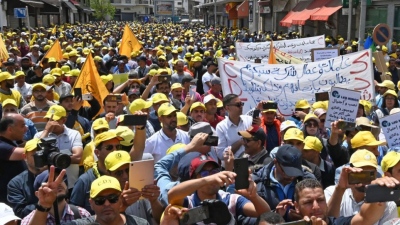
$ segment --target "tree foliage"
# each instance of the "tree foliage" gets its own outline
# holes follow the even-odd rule
[[[95,10],[94,15],[98,20],[104,20],[108,14],[111,17],[109,18],[113,18],[116,10],[114,6],[111,4],[110,0],[90,0],[90,7]]]

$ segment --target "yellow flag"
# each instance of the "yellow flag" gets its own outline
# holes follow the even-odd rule
[[[278,63],[275,56],[274,52],[273,41],[271,41],[270,48],[268,63],[269,64],[278,64]]]
[[[29,44],[30,46],[34,45],[37,39],[37,35],[38,34],[34,33],[32,39],[31,39]]]
[[[101,79],[96,67],[91,53],[89,53],[83,66],[79,76],[76,81],[74,85],[74,88],[81,88],[83,94],[91,93],[94,98],[100,103],[102,109],[103,107],[103,101],[107,96],[109,93],[107,89]],[[90,107],[89,103],[85,102],[83,106],[88,106]],[[102,110],[101,110],[97,113],[99,114]],[[89,118],[92,119],[94,118]]]
[[[1,35],[0,36],[0,65],[2,65],[2,63],[6,61],[9,57],[9,55],[4,42]]]
[[[52,30],[51,33],[52,35],[56,34],[57,29],[57,25],[55,25]]]
[[[58,61],[63,59],[63,54],[61,48],[61,46],[58,39],[57,39],[51,47],[46,53],[44,57],[42,58],[48,58],[53,57]]]
[[[120,50],[119,51],[120,55],[124,55],[130,57],[131,53],[134,51],[138,51],[142,49],[142,46],[137,39],[130,28],[129,29],[128,25],[125,25],[125,26],[122,39],[121,42]]]

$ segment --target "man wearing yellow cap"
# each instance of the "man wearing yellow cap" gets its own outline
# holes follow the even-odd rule
[[[30,102],[23,107],[20,112],[24,117],[30,119],[34,122],[36,127],[38,131],[42,131],[46,125],[47,121],[44,117],[51,106],[56,104],[52,102],[51,102],[46,99],[46,93],[48,88],[45,84],[41,83],[37,83],[32,86],[32,95],[33,97]]]
[[[71,92],[71,85],[68,83],[62,80],[63,72],[60,68],[55,68],[50,71],[50,74],[54,76],[55,80],[54,85],[54,91],[59,94],[59,96],[65,95]]]
[[[35,167],[34,159],[33,156],[36,152],[38,143],[41,141],[37,138],[33,138],[26,143],[24,149],[24,154],[25,162],[27,166],[27,170],[19,174],[11,180],[8,184],[7,198],[9,203],[13,208],[17,216],[22,218],[26,216],[35,209],[35,205],[38,200],[35,194],[34,185],[35,176],[47,169],[47,166],[40,168]]]
[[[140,111],[147,114],[146,126],[145,127],[146,135],[146,139],[151,137],[155,132],[155,130],[152,124],[149,119],[150,115],[150,109],[153,105],[153,101],[146,101],[140,98],[135,100],[130,104],[129,109],[129,110],[131,114],[135,114],[135,112]]]
[[[18,108],[22,108],[26,103],[23,97],[18,91],[13,89],[14,87],[14,81],[15,77],[13,76],[8,72],[0,72],[0,103],[6,100],[7,99],[13,99],[17,102]]]
[[[132,160],[128,152],[121,150],[116,151],[112,152],[106,157],[105,162],[106,168],[109,176],[111,176],[117,179],[122,187],[125,187],[124,195],[130,195],[127,197],[125,213],[128,215],[134,215],[147,220],[148,221],[154,220],[158,222],[160,218],[163,211],[163,207],[158,199],[160,193],[160,189],[157,185],[153,184],[146,185],[142,190],[138,190],[133,188],[126,188],[129,184],[129,170],[130,164]],[[145,199],[138,199],[142,196]]]
[[[40,132],[35,135],[36,138],[43,138],[52,137],[56,139],[60,150],[68,150],[72,153],[71,158],[71,165],[67,168],[68,182],[68,188],[72,189],[75,183],[79,176],[79,165],[81,160],[83,149],[82,138],[79,132],[75,130],[69,128],[65,126],[65,124],[67,117],[66,110],[62,106],[54,105],[49,108],[44,118],[48,120],[44,130]]]
[[[79,177],[72,191],[71,196],[70,202],[73,204],[84,208],[93,214],[94,212],[90,205],[89,201],[89,197],[88,193],[90,184],[97,178],[107,174],[107,172],[104,161],[108,154],[113,151],[118,150],[122,137],[117,136],[115,132],[109,130],[96,135],[94,142],[95,149],[94,152],[97,163],[94,163],[91,168]]]
[[[350,167],[347,166],[342,168],[338,184],[335,186],[331,186],[325,189],[326,202],[329,202],[329,211],[331,215],[336,217],[343,216],[345,217],[353,215],[360,211],[360,209],[364,203],[365,193],[365,186],[370,184],[368,183],[362,184],[361,186],[357,185],[349,185],[348,176],[349,178],[349,173],[356,173],[362,171],[369,171],[377,173],[377,166],[378,168],[377,160],[373,153],[364,149],[359,149],[350,157]],[[387,202],[383,203],[386,206],[383,214],[377,224],[382,224],[390,219],[398,217],[396,205],[394,202]]]
[[[400,153],[395,151],[389,151],[383,158],[381,164],[382,171],[384,172],[384,176],[391,177],[392,177],[397,180],[400,180]],[[398,204],[397,209],[397,210],[400,216],[400,207]]]
[[[189,143],[190,141],[189,137],[187,133],[181,130],[177,129],[177,118],[176,113],[178,110],[173,106],[169,103],[164,103],[158,108],[157,113],[159,120],[162,125],[162,129],[158,131],[152,136],[146,140],[144,152],[147,153],[151,153],[153,156],[156,163],[159,160],[166,154],[166,150],[174,144],[177,143]]]
[[[83,219],[74,220],[66,224],[87,224],[96,222],[101,225],[121,224],[132,225],[149,225],[149,223],[144,219],[131,215],[125,215],[120,210],[124,204],[124,200],[123,196],[124,192],[116,178],[109,176],[102,176],[102,177],[95,179],[88,188],[90,191],[90,206],[93,210],[94,216]],[[39,199],[38,203],[43,209],[51,208],[53,203],[56,199],[56,195],[47,195],[43,187],[38,190]],[[41,224],[45,224],[49,213],[45,210],[40,211],[36,210],[32,216],[36,219],[28,225]],[[60,184],[65,173],[62,172],[54,182],[48,181],[45,186],[46,186],[48,191],[55,192]],[[49,177],[54,176],[54,168],[50,173]]]
[[[22,71],[17,71],[15,74],[15,80],[14,89],[20,92],[20,93],[26,102],[29,102],[32,95],[32,86],[29,84],[25,82],[25,73]]]

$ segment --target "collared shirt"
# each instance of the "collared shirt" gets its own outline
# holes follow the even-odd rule
[[[71,209],[71,208],[67,203],[66,206],[64,208],[63,214],[60,218],[60,222],[62,223],[69,222],[74,220],[74,213]],[[21,225],[28,225],[33,217],[35,211],[32,211],[31,213],[22,220]],[[49,213],[47,216],[47,218],[46,225],[55,225],[56,223],[54,216]],[[82,218],[89,217],[92,215],[86,210],[80,207],[78,207],[79,212]]]
[[[58,93],[60,97],[67,94],[71,92],[71,85],[69,83],[62,81],[61,80],[61,84],[60,86],[54,85],[54,91]]]
[[[72,148],[76,147],[80,147],[83,148],[82,139],[80,133],[77,131],[69,128],[64,125],[64,131],[62,134],[58,135],[51,133],[47,136],[49,137],[53,137],[57,139],[56,145],[62,153],[63,152],[67,152],[67,151],[72,153]],[[74,187],[74,185],[77,180],[79,176],[79,164],[72,164],[66,169],[66,173],[68,178],[68,187],[69,189]],[[43,131],[39,132],[35,135],[36,139],[40,137]]]
[[[360,212],[360,209],[364,201],[356,202],[352,193],[352,191],[350,188],[346,189],[343,195],[340,207],[340,215],[338,216],[348,217],[352,216]],[[384,213],[380,220],[377,222],[373,224],[375,225],[381,225],[387,221],[393,218],[397,218],[398,216],[397,207],[395,203],[396,202],[390,201],[392,202],[387,202],[385,203],[386,205]],[[326,198],[326,202],[330,202],[329,201],[332,196],[335,189],[335,185],[332,185],[325,189],[324,192]]]
[[[158,131],[157,131],[154,135],[147,139],[145,145],[144,153],[150,153],[153,155],[155,163],[159,161],[163,156],[165,156],[167,150],[173,145],[177,143],[181,143],[186,144],[190,143],[190,139],[188,133],[179,129],[176,129],[176,136],[175,140],[173,140],[167,136],[166,135],[163,131],[163,129],[162,129]]]
[[[251,116],[244,115],[240,115],[240,120],[238,125],[233,124],[231,120],[227,117],[223,120],[217,124],[216,129],[217,135],[219,138],[217,152],[218,150],[218,155],[219,159],[223,160],[223,153],[225,149],[229,146],[230,146],[241,138],[238,133],[240,131],[246,130],[248,128],[252,125],[252,120],[253,120]],[[241,146],[238,151],[234,154],[235,158],[239,158],[242,154],[244,151],[244,146]]]
[[[275,166],[273,166],[269,175],[272,182],[277,184],[277,185],[284,194],[284,196],[280,196],[279,197],[281,201],[285,199],[292,199],[294,192],[294,185],[295,185],[294,181],[289,184],[288,184],[284,186],[281,184],[279,182],[274,176]],[[278,194],[279,195],[279,191]]]
[[[23,86],[21,87],[20,88],[16,82],[14,85],[14,89],[20,92],[23,97],[24,98],[25,98],[30,95],[32,95],[32,86],[29,84],[25,82]]]

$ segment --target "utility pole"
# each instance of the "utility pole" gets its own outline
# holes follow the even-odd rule
[[[366,0],[361,0],[360,13],[360,17],[359,32],[359,36],[358,34],[359,39],[359,43],[358,50],[362,50],[364,49],[364,45],[365,29],[366,14],[367,4]]]

